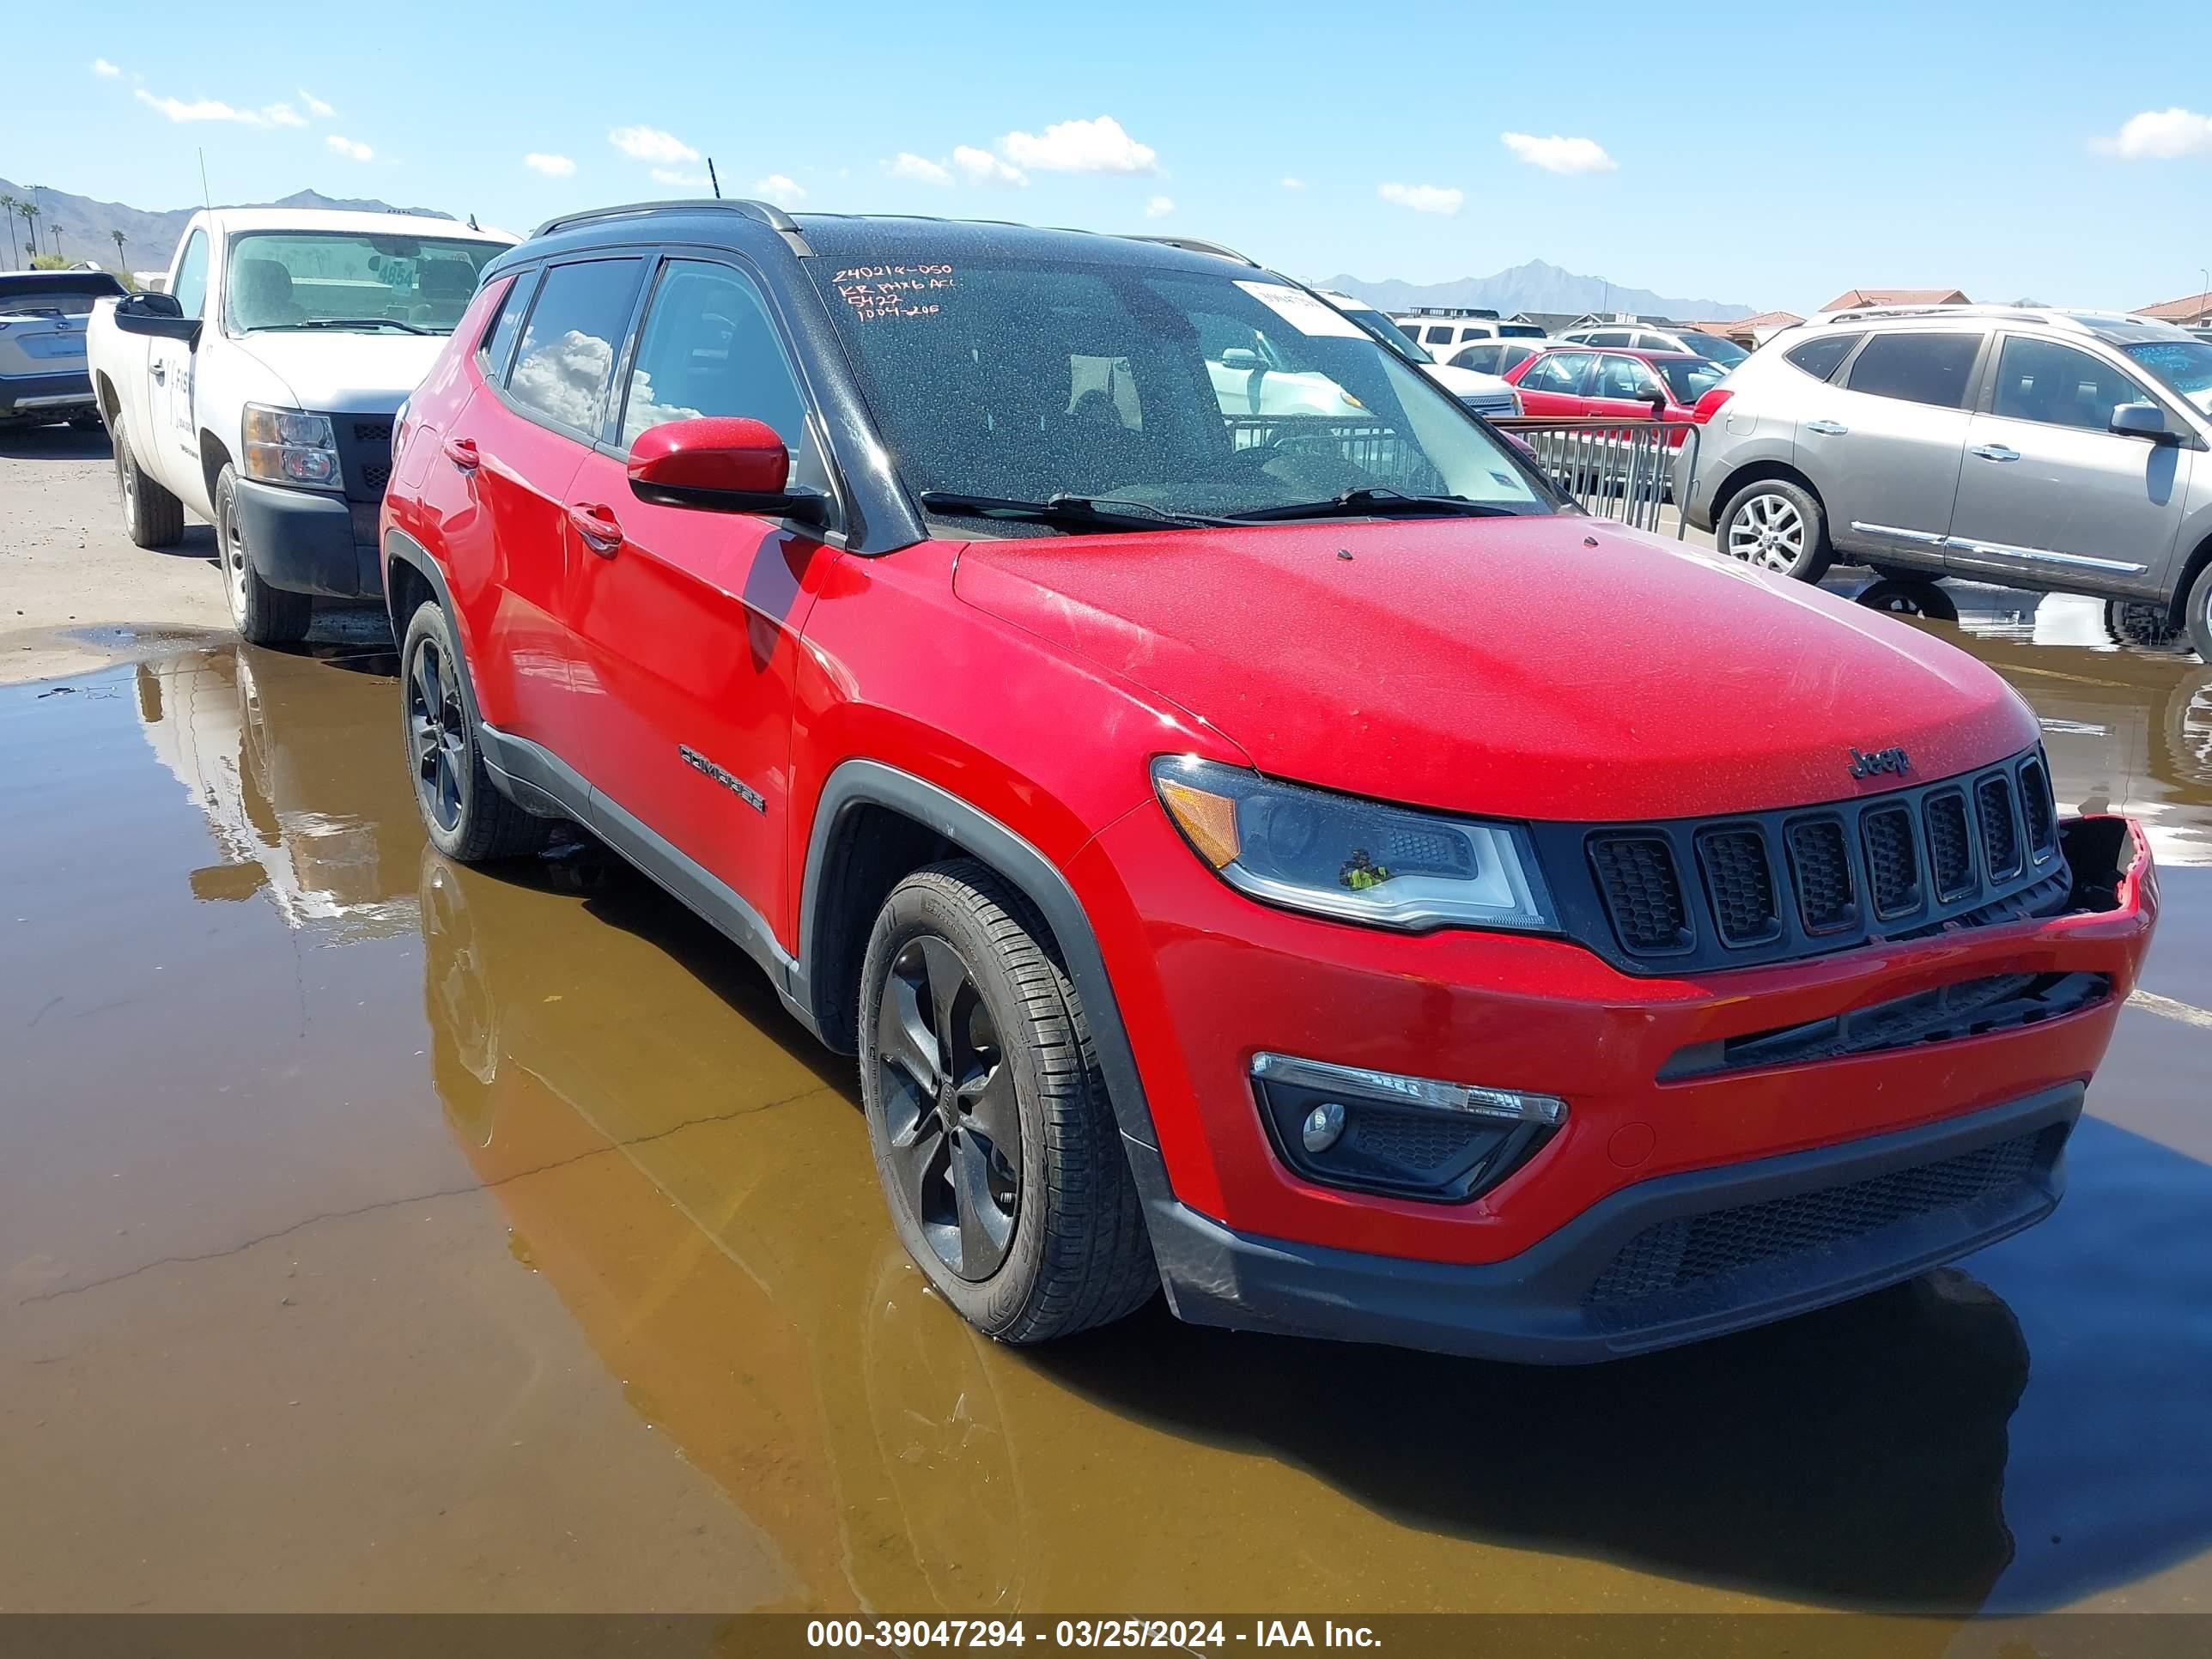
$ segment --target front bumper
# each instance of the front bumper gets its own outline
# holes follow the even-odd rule
[[[236,508],[247,548],[264,581],[279,589],[344,599],[374,598],[382,593],[376,543],[377,508],[335,496],[240,478],[236,483]]]
[[[1169,1293],[1191,1318],[1536,1358],[1595,1357],[1755,1322],[1905,1276],[2035,1220],[2057,1198],[2056,1141],[2016,1204],[1924,1231],[1881,1231],[1840,1261],[1778,1285],[1707,1285],[1729,1302],[1592,1328],[1578,1310],[1623,1235],[1668,1216],[1761,1201],[1756,1194],[1850,1182],[1901,1149],[1935,1148],[2014,1110],[2045,1110],[2070,1123],[2134,981],[2158,908],[2154,872],[2140,830],[2119,819],[2070,820],[2067,834],[2103,848],[2074,860],[2081,900],[2063,914],[1865,945],[1810,959],[1668,977],[1630,976],[1561,939],[1470,932],[1397,935],[1261,908],[1212,878],[1150,802],[1107,827],[1068,871],[1097,930],[1145,1090],[1158,1150],[1146,1196]],[[1258,1051],[1564,1098],[1566,1123],[1520,1168],[1471,1201],[1443,1203],[1349,1191],[1304,1179],[1275,1154],[1251,1090],[1251,1059]],[[1968,982],[2014,975],[2099,975],[2104,994],[2069,1012],[1996,1030],[1832,1057],[1762,1063],[1750,1040]],[[1734,1039],[1750,1058],[1708,1066]],[[1435,1300],[1434,1330],[1415,1304]]]
[[[62,419],[97,407],[88,372],[80,369],[64,373],[0,377],[0,418],[35,416]]]
[[[1152,1241],[1175,1312],[1194,1323],[1417,1348],[1524,1363],[1575,1364],[1613,1358],[1739,1330],[1864,1294],[1980,1249],[2043,1219],[2062,1195],[2063,1146],[2082,1107],[2082,1087],[2073,1083],[1996,1108],[1860,1141],[1638,1182],[1615,1194],[1518,1255],[1489,1266],[1423,1263],[1237,1233],[1170,1200],[1147,1207]]]

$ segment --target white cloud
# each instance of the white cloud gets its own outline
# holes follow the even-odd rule
[[[1377,194],[1382,199],[1419,212],[1447,216],[1457,214],[1464,204],[1464,192],[1456,187],[1442,187],[1428,185],[1410,185],[1388,181],[1377,186]]]
[[[1154,195],[1147,203],[1144,210],[1144,216],[1149,219],[1155,219],[1165,216],[1174,212],[1176,205],[1172,198],[1164,195]]]
[[[2212,150],[2212,118],[2178,106],[2158,112],[2146,111],[2131,117],[2113,137],[2100,137],[2091,142],[2094,150],[2124,160],[2170,160]]]
[[[1615,171],[1618,165],[1599,144],[1586,137],[1559,136],[1538,137],[1523,133],[1508,132],[1501,134],[1501,142],[1522,162],[1559,174],[1572,174]]]
[[[577,164],[569,157],[556,154],[531,152],[523,156],[523,164],[531,170],[548,178],[566,178],[574,175]]]
[[[118,67],[103,58],[95,58],[89,65],[92,74],[101,78],[114,78],[122,74]]]
[[[347,138],[335,133],[326,136],[326,146],[334,152],[358,162],[368,162],[374,159],[374,153],[370,145]]]
[[[227,122],[252,127],[304,126],[304,120],[289,104],[279,102],[256,110],[235,107],[216,100],[203,99],[188,101],[172,97],[155,95],[141,87],[133,88],[136,98],[174,123]]]
[[[614,350],[609,341],[572,329],[554,340],[540,343],[526,337],[524,355],[510,373],[510,387],[526,402],[581,429],[592,428],[601,410],[600,392],[610,377]]]
[[[612,129],[608,135],[609,142],[619,151],[634,160],[666,164],[698,161],[702,159],[700,152],[667,131],[641,125]]]
[[[767,176],[757,181],[754,188],[757,197],[787,208],[796,205],[806,194],[805,190],[788,176],[778,173]]]
[[[692,188],[708,188],[711,182],[707,175],[690,173],[681,170],[655,167],[650,170],[650,176],[657,182],[673,186]]]
[[[1102,116],[1092,120],[1075,119],[1048,125],[1041,136],[1018,131],[1006,134],[999,142],[1000,153],[1018,167],[1040,171],[1128,174],[1158,172],[1155,150],[1133,140],[1111,116]]]
[[[949,185],[952,183],[951,174],[945,167],[910,152],[901,152],[891,161],[884,165],[891,177],[939,186]]]
[[[1306,189],[1305,180],[1294,176],[1285,176],[1279,180],[1280,187],[1286,191],[1297,191]]]
[[[957,146],[952,152],[952,163],[974,184],[1015,186],[1024,185],[1029,182],[1026,174],[986,150],[969,146]]]
[[[301,101],[313,116],[321,118],[333,118],[337,112],[332,106],[306,89],[300,88],[297,94]]]

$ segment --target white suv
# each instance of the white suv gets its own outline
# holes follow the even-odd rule
[[[1776,336],[1699,401],[1704,440],[1677,462],[1676,493],[1692,526],[1713,530],[1720,550],[1765,568],[1815,580],[1836,556],[1899,574],[1968,576],[2021,586],[2160,604],[2212,660],[2212,346],[2168,324],[2112,314],[2027,308],[1951,306],[1843,312]]]
[[[1562,337],[1567,342],[1581,345],[1692,354],[1730,368],[1751,355],[1742,346],[1721,336],[1691,328],[1663,329],[1643,324],[1589,325],[1568,331]]]

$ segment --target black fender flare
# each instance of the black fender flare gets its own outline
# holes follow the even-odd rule
[[[921,823],[999,872],[1034,904],[1050,927],[1084,1009],[1119,1129],[1145,1196],[1165,1195],[1166,1182],[1143,1085],[1096,935],[1080,902],[1065,876],[1029,842],[976,807],[932,782],[878,762],[855,758],[840,763],[825,782],[811,827],[802,881],[798,964],[793,970],[793,1000],[811,1006],[805,966],[817,959],[817,930],[830,896],[822,891],[822,876],[842,818],[854,807],[871,804],[895,811]]]

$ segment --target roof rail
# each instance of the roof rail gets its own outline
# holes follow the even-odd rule
[[[1243,254],[1220,244],[1199,239],[1182,236],[1132,234],[1125,234],[1123,239],[1169,246],[1185,251],[1220,258],[1257,269],[1258,262]]]
[[[1855,307],[1817,314],[1812,320],[1826,323],[1919,317],[1954,318],[1965,319],[1993,318],[2047,325],[2053,319],[2046,312],[2014,307],[1978,303]]]
[[[620,204],[563,215],[543,222],[532,234],[532,239],[589,222],[662,211],[725,211],[736,213],[763,224],[782,236],[802,255],[810,252],[799,226],[784,210],[769,202],[741,198],[678,198]]]
[[[1470,318],[1488,320],[1502,320],[1500,313],[1494,308],[1486,307],[1442,306],[1417,306],[1403,309],[1399,314],[1432,317]]]

